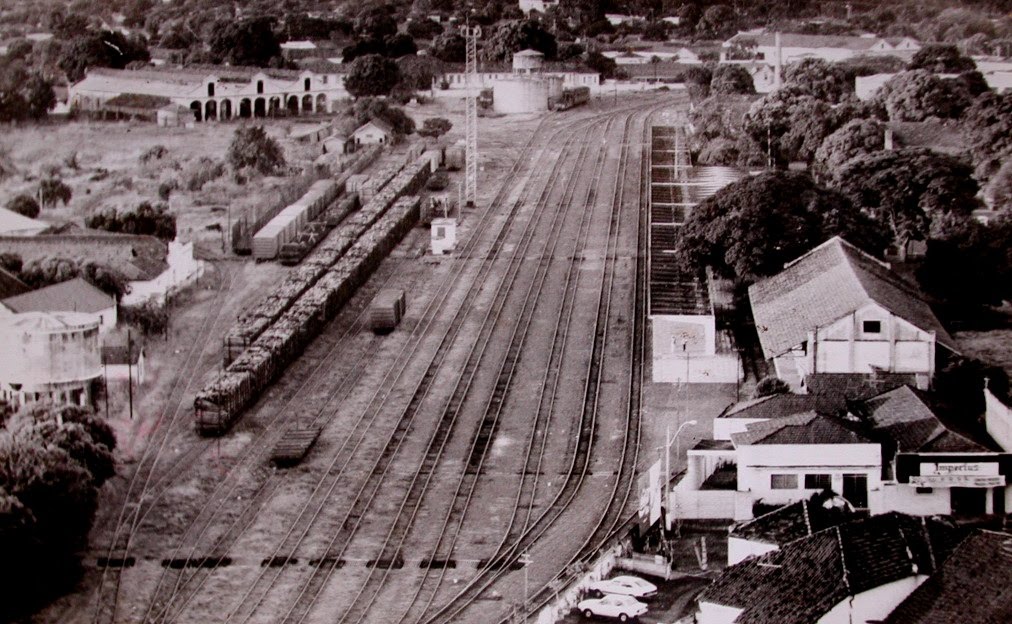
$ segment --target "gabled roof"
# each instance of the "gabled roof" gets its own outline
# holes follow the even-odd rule
[[[789,264],[782,272],[751,285],[748,293],[764,354],[768,359],[778,356],[807,340],[809,332],[828,325],[870,304],[876,304],[924,331],[935,331],[937,342],[952,351],[956,351],[955,343],[914,286],[900,278],[885,265],[836,235]]]
[[[374,118],[359,126],[353,133],[353,135],[357,134],[366,128],[371,125],[379,129],[389,135],[393,135],[393,126],[384,120],[379,118]]]
[[[936,520],[890,513],[829,528],[785,545],[778,550],[746,560],[725,569],[699,597],[699,601],[743,609],[734,624],[810,624],[817,621],[839,603],[862,592],[918,574],[931,574],[948,555],[958,541],[958,533],[949,525]]]
[[[747,445],[801,445],[824,444],[869,444],[873,441],[844,424],[840,419],[824,416],[811,411],[801,414],[749,424],[745,431],[731,434],[731,439],[736,447]]]
[[[0,300],[15,296],[27,292],[29,288],[15,276],[2,268],[0,268]]]
[[[0,208],[0,235],[11,236],[24,236],[37,234],[49,228],[49,224],[41,221],[30,218],[5,208]]]
[[[884,624],[995,624],[1012,622],[1012,534],[981,530],[960,543],[936,573],[901,602],[885,620]]]
[[[727,407],[717,418],[765,419],[780,418],[813,411],[822,414],[841,414],[846,408],[845,401],[838,397],[808,394],[802,394],[782,393],[749,400],[733,404]]]
[[[752,519],[733,526],[729,533],[730,536],[758,542],[782,546],[811,535],[817,532],[853,519],[853,513],[843,509],[834,509],[832,512],[818,508],[818,504],[808,500],[802,500],[784,506]]]
[[[781,33],[781,43],[782,47],[822,49],[844,49],[856,51],[865,51],[870,49],[882,40],[877,37],[871,37],[836,35],[814,35],[790,33]],[[743,42],[754,41],[757,46],[769,47],[775,45],[776,33],[755,33],[743,32],[732,37],[723,45],[727,46]]]
[[[864,401],[859,410],[875,431],[887,436],[896,443],[898,452],[987,452],[1000,450],[994,442],[984,439],[983,435],[973,435],[965,431],[957,431],[952,418],[941,410],[927,394],[907,386],[902,386]]]
[[[530,49],[525,49],[514,54],[514,56],[519,57],[542,57],[545,55],[541,52],[536,50]]]
[[[904,385],[915,385],[917,381],[915,374],[901,373],[889,373],[877,372],[872,374],[856,373],[818,373],[806,376],[804,380],[804,385],[810,394],[822,396],[831,399],[844,401],[865,399]]]
[[[3,300],[2,304],[15,313],[34,312],[64,312],[97,313],[115,306],[116,302],[113,298],[80,277],[45,287]]]

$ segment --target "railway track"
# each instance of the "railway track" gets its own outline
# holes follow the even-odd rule
[[[447,604],[440,607],[426,619],[417,621],[432,622],[456,619],[484,592],[510,573],[510,568],[520,554],[552,527],[575,496],[589,470],[590,448],[596,423],[596,413],[604,345],[607,341],[609,324],[607,320],[611,307],[612,285],[614,278],[617,239],[610,231],[617,231],[621,224],[621,208],[628,157],[628,145],[623,144],[619,178],[622,183],[616,185],[609,231],[606,270],[603,276],[595,332],[593,352],[585,384],[584,409],[580,419],[578,440],[567,476],[559,492],[540,517],[532,521],[530,517],[531,508],[528,504],[521,530],[517,528],[518,507],[514,509],[514,515],[495,556],[490,559],[485,567]],[[623,472],[630,475],[624,482],[631,483],[635,464],[634,453],[623,452]],[[629,433],[626,437],[626,449],[636,449],[634,440],[638,440],[638,421],[629,423]],[[637,326],[632,330],[638,347],[634,349],[633,362],[638,363],[642,345],[642,329]],[[634,409],[627,411],[633,421],[638,413],[638,387],[632,394],[636,397]],[[641,318],[642,304],[637,302],[636,323]],[[524,487],[522,483],[517,500],[523,500]],[[642,285],[637,285],[638,298],[642,296]],[[638,282],[642,281],[642,273],[638,273]],[[627,130],[632,118],[627,121]]]
[[[92,621],[96,624],[115,621],[123,569],[130,560],[130,547],[145,514],[154,501],[144,501],[154,492],[160,491],[165,482],[192,459],[192,450],[178,455],[161,475],[155,473],[159,463],[163,459],[167,444],[176,432],[185,395],[197,374],[199,362],[209,338],[222,316],[223,305],[234,283],[235,269],[229,268],[215,295],[214,314],[205,318],[198,331],[198,338],[190,349],[170,389],[167,409],[158,415],[152,429],[153,438],[148,441],[128,482],[123,504],[120,509],[95,593]]]
[[[513,205],[507,218],[502,224],[491,249],[486,253],[479,273],[443,334],[435,354],[430,360],[423,376],[411,393],[407,406],[401,413],[381,452],[368,471],[368,478],[356,492],[346,514],[340,524],[341,529],[329,540],[324,553],[312,567],[311,575],[300,590],[294,602],[283,616],[279,616],[279,621],[290,622],[301,621],[306,617],[329,578],[338,567],[343,553],[358,530],[367,511],[372,505],[411,424],[431,388],[441,364],[458,336],[471,303],[484,285],[504,247],[508,226],[524,203],[525,195],[521,195]],[[257,582],[265,586],[259,590],[260,598],[251,604],[239,621],[248,621],[257,608],[265,600],[281,573],[279,569],[267,583]],[[433,439],[444,439],[449,430],[444,419],[434,431],[429,447],[434,449]],[[519,244],[512,254],[511,264],[517,266],[523,257],[523,245]],[[300,544],[309,530],[308,525],[292,546],[285,548],[289,553]],[[311,521],[320,513],[328,495],[313,510]],[[375,561],[379,565],[385,565],[382,556]],[[249,604],[248,595],[239,602]],[[503,184],[503,194],[509,185]]]
[[[553,233],[543,249],[532,280],[523,298],[523,305],[513,327],[509,344],[497,374],[495,384],[469,446],[464,466],[440,533],[445,534],[449,526],[462,522],[499,421],[533,318],[535,308],[540,300],[550,265],[562,236],[562,226],[573,206],[572,199],[577,187],[576,180],[588,155],[590,140],[581,141],[576,166],[561,200],[557,205],[549,231]],[[478,365],[485,357],[489,339],[502,319],[502,305],[497,309],[489,310],[493,318],[485,317],[490,329],[483,343],[474,350],[464,368],[464,373],[440,423],[447,433],[439,439],[439,446],[430,445],[425,461],[413,478],[411,487],[402,502],[381,549],[379,561],[395,561],[400,559],[404,543],[416,520],[423,496],[430,486],[435,467],[442,457],[449,433],[455,425],[462,405],[470,390]],[[337,622],[361,622],[379,596],[391,572],[391,566],[372,566],[352,605]],[[590,213],[587,209],[592,202],[593,185],[590,190],[581,222],[581,238]],[[535,209],[540,212],[544,210],[552,185],[550,180]],[[595,166],[598,178],[603,165],[605,155],[602,151]],[[505,292],[511,291],[517,272],[512,272]],[[582,241],[578,241],[573,257],[582,253]],[[430,556],[427,569],[432,569],[435,556]],[[501,300],[504,305],[507,296],[504,292]]]

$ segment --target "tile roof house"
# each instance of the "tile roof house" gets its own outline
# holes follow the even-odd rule
[[[787,265],[782,272],[749,286],[749,297],[764,356],[773,361],[777,375],[795,387],[799,387],[806,376],[817,373],[906,373],[918,375],[918,386],[926,387],[936,368],[936,344],[951,352],[958,351],[955,343],[916,288],[891,271],[889,267],[839,237],[833,237]]]
[[[832,497],[822,501],[805,499],[789,504],[747,521],[739,523],[731,527],[728,538],[728,565],[733,565],[749,557],[761,555],[778,549],[785,545],[812,535],[817,532],[856,519],[854,513],[846,506],[846,502],[838,497]]]
[[[730,440],[732,433],[744,431],[748,424],[810,412],[832,415],[843,415],[846,411],[846,403],[841,397],[810,394],[801,394],[783,393],[740,402],[730,405],[713,421],[713,437],[718,440]]]
[[[868,623],[882,619],[938,569],[958,542],[961,534],[950,525],[939,521],[896,514],[887,514],[828,528],[786,544],[778,549],[728,567],[699,595],[696,622],[702,624],[824,624],[840,622]]]
[[[1012,454],[1004,452],[979,423],[976,414],[955,411],[940,404],[931,395],[905,385],[852,405],[852,412],[865,422],[871,434],[881,440],[883,452],[884,480],[880,494],[882,506],[888,509],[921,515],[936,514],[977,515],[1004,512],[1012,507],[1012,490],[1007,481],[1012,472]]]
[[[75,312],[88,315],[98,321],[100,332],[104,333],[114,328],[117,322],[117,304],[116,299],[79,277],[4,299],[0,303],[0,315],[7,315],[31,312]]]
[[[981,530],[962,541],[934,574],[901,602],[882,622],[886,624],[995,624],[1012,622],[1012,533]]]
[[[388,122],[378,119],[372,119],[355,130],[352,134],[352,138],[356,146],[367,144],[383,144],[390,143],[394,137],[393,127]]]

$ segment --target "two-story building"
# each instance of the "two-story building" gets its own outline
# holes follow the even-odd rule
[[[878,260],[839,237],[834,237],[786,265],[783,271],[749,286],[749,298],[763,353],[773,363],[777,376],[798,389],[806,376],[819,373],[904,373],[916,375],[918,387],[928,388],[943,354],[958,352],[955,343],[923,298],[917,288],[890,270],[889,265]]]

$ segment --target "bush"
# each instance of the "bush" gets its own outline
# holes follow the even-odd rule
[[[168,207],[162,204],[153,206],[148,202],[142,202],[135,211],[119,213],[115,208],[100,211],[86,218],[85,225],[90,228],[114,232],[119,232],[131,234],[152,235],[164,240],[170,241],[175,239],[176,233],[176,217],[168,212]]]
[[[136,327],[145,336],[158,334],[163,335],[167,332],[169,321],[169,315],[164,306],[158,306],[152,303],[146,303],[138,306],[121,306],[120,311],[120,317],[122,321]]]
[[[760,380],[757,384],[752,394],[752,398],[755,399],[780,394],[788,394],[791,392],[790,387],[785,381],[777,377],[767,376]]]
[[[25,194],[19,194],[9,201],[6,206],[7,209],[27,217],[34,218],[40,214],[40,207],[37,201],[32,196]]]
[[[186,170],[183,176],[183,185],[189,192],[196,192],[201,190],[205,184],[220,177],[224,174],[225,170],[224,164],[206,157],[202,157],[196,163]]]
[[[267,135],[262,126],[248,126],[238,128],[229,147],[227,156],[229,164],[237,171],[244,168],[251,168],[263,175],[271,175],[279,172],[286,164],[284,154],[277,141]]]
[[[161,145],[156,145],[145,151],[140,157],[141,164],[146,164],[154,160],[159,160],[167,155],[167,149]]]
[[[57,177],[46,177],[40,184],[39,192],[42,206],[47,207],[55,206],[56,202],[61,202],[65,205],[69,202],[72,196],[72,190],[62,180]]]
[[[446,189],[449,184],[449,179],[448,174],[443,170],[438,171],[430,177],[426,184],[426,188],[431,191],[441,191]]]
[[[158,190],[158,194],[159,198],[163,201],[168,201],[174,188],[174,185],[168,182],[164,182],[159,185]]]

